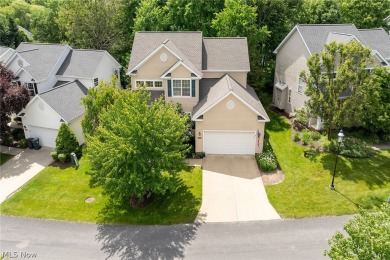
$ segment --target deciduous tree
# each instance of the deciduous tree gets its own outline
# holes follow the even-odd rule
[[[148,105],[150,94],[144,87],[136,91],[128,90],[121,90],[121,94],[110,107],[99,116],[100,123],[94,135],[87,136],[87,156],[91,164],[91,185],[96,186],[102,186],[113,201],[124,203],[131,201],[133,206],[138,206],[144,198],[154,195],[164,194],[167,190],[174,189],[174,179],[177,173],[185,164],[184,155],[188,149],[188,145],[184,145],[187,128],[187,115],[184,116],[178,113],[177,107],[171,103],[165,103],[161,98]]]
[[[361,210],[359,215],[354,217],[344,225],[344,230],[347,232],[348,236],[346,236],[340,232],[337,232],[328,242],[331,248],[325,251],[325,255],[327,255],[332,259],[390,259],[390,207],[388,203],[382,205],[378,212],[369,212],[366,210]]]

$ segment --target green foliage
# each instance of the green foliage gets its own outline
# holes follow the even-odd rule
[[[260,154],[256,154],[256,159],[262,171],[267,172],[269,172],[277,169],[277,161],[275,156],[272,151],[266,151]]]
[[[317,141],[320,140],[321,136],[321,133],[320,133],[316,131],[312,132],[311,133],[311,138],[313,141]]]
[[[27,148],[28,146],[27,140],[24,138],[19,140],[19,144],[20,148]]]
[[[345,156],[357,158],[365,158],[373,156],[375,153],[375,151],[363,141],[360,140],[352,137],[348,137],[344,138],[343,142],[340,147],[340,154]],[[325,145],[325,149],[330,152],[337,153],[338,151],[338,144],[336,140],[332,140],[326,144]]]
[[[293,139],[295,143],[296,142],[297,142],[301,140],[300,137],[300,136],[299,132],[295,132]]]
[[[61,154],[58,154],[58,160],[63,163],[66,161],[67,161],[67,155],[63,153],[59,153]]]
[[[99,82],[98,87],[90,88],[86,97],[81,100],[85,108],[84,117],[81,124],[82,126],[83,132],[86,136],[94,134],[95,130],[99,125],[99,115],[105,110],[109,108],[120,95],[120,89],[116,85],[116,80],[111,81],[113,82],[108,83],[103,81]]]
[[[99,125],[96,129],[94,134],[87,136],[86,154],[91,164],[91,185],[96,186],[102,186],[113,201],[124,203],[135,197],[140,200],[147,194],[164,194],[169,190],[174,189],[176,173],[184,167],[185,163],[184,156],[189,148],[186,143],[187,119],[188,115],[179,114],[175,105],[171,103],[165,103],[161,98],[148,105],[150,94],[144,87],[136,91],[121,90],[113,105],[102,112],[99,117]]]
[[[301,109],[295,109],[294,111],[296,115],[295,118],[295,120],[305,125],[307,125],[307,124],[309,121],[310,116],[307,111],[303,108]]]
[[[134,23],[133,32],[142,31],[162,31],[166,30],[168,26],[166,13],[165,13],[163,8],[159,5],[158,1],[152,0],[142,0],[139,5],[136,11],[136,18],[134,19]]]
[[[59,158],[58,159],[58,155],[57,151],[54,151],[50,153],[50,154],[53,159],[53,160],[57,161]]]
[[[362,209],[359,215],[354,217],[344,225],[344,230],[347,232],[348,236],[345,235],[338,231],[335,234],[328,242],[331,248],[329,250],[325,250],[325,255],[329,256],[332,259],[390,259],[390,230],[389,226],[390,220],[390,205],[385,202],[377,212],[371,212]]]
[[[332,42],[325,46],[324,51],[320,54],[315,54],[310,57],[307,62],[309,73],[302,72],[301,74],[306,80],[306,87],[305,94],[310,98],[305,104],[307,111],[312,115],[321,117],[324,121],[324,125],[328,132],[328,139],[330,139],[330,130],[335,128],[356,126],[362,124],[364,116],[371,111],[375,110],[376,103],[379,96],[379,89],[381,81],[366,70],[367,65],[371,63],[371,51],[356,41],[350,41],[348,44]],[[343,95],[349,96],[341,100],[338,98]],[[337,72],[335,80],[334,75],[335,70]]]
[[[81,156],[81,149],[78,142],[76,137],[72,130],[66,123],[62,123],[59,129],[58,134],[56,140],[56,150],[58,154],[58,158],[61,160],[60,158],[60,154],[65,154],[66,156],[66,160],[70,160],[70,153],[73,152],[79,157]]]
[[[302,141],[304,145],[307,145],[309,142],[310,141],[312,140],[311,135],[311,134],[310,130],[306,129],[305,128],[302,132]]]

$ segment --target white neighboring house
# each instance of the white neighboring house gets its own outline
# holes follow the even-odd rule
[[[358,29],[352,24],[335,24],[331,25],[309,24],[296,25],[279,45],[274,52],[276,55],[276,61],[273,94],[273,105],[289,114],[294,113],[294,110],[303,108],[305,101],[310,99],[304,94],[305,90],[306,84],[300,76],[301,71],[308,72],[307,59],[313,54],[322,52],[325,45],[333,41],[346,43],[350,41],[357,41],[371,49],[373,58],[373,64],[368,65],[367,69],[372,69],[374,65],[390,68],[390,36],[383,28],[367,29]],[[311,118],[309,124],[312,128],[319,130],[323,128],[323,121],[319,118]],[[348,97],[348,93],[342,93],[346,95],[339,97],[344,98]]]
[[[0,61],[9,69],[13,71],[15,84],[28,89],[32,98],[28,105],[18,115],[22,120],[26,138],[37,137],[42,146],[55,147],[55,140],[61,123],[68,123],[70,127],[75,133],[80,144],[85,142],[81,127],[81,122],[84,112],[84,108],[81,103],[81,98],[85,96],[89,88],[97,86],[99,81],[111,81],[113,75],[119,77],[120,65],[107,51],[99,50],[87,50],[73,49],[65,44],[21,43],[15,50],[5,47],[0,47]]]

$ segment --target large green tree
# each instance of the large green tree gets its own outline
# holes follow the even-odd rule
[[[249,75],[249,83],[253,86],[259,88],[261,84],[260,72],[261,68],[259,65],[259,54],[262,46],[270,34],[266,26],[259,27],[257,23],[257,7],[249,5],[243,0],[226,0],[224,9],[221,12],[217,13],[215,18],[212,22],[212,26],[217,32],[217,36],[224,37],[235,37],[239,36],[243,37],[247,37],[250,60],[251,67],[251,71]]]
[[[162,194],[174,188],[176,173],[185,166],[184,154],[188,151],[188,145],[185,146],[187,126],[187,115],[180,114],[174,104],[164,102],[161,98],[149,105],[150,95],[146,89],[142,88],[136,91],[128,90],[121,90],[121,94],[110,107],[99,115],[100,123],[94,135],[87,136],[87,146],[86,153],[91,165],[91,185],[103,187],[105,192],[115,202],[126,203],[130,202],[133,206],[137,206],[147,197]]]
[[[332,259],[364,259],[371,260],[390,259],[390,205],[387,203],[382,205],[378,212],[369,212],[366,210],[361,210],[360,214],[354,217],[344,225],[344,230],[347,232],[348,236],[345,235],[338,231],[328,242],[331,248],[325,251],[325,255],[327,255]]]
[[[168,21],[165,10],[163,8],[164,5],[159,3],[158,1],[152,0],[142,0],[138,6],[136,11],[136,15],[134,21],[133,33],[140,31],[164,31],[168,29]]]
[[[358,126],[362,125],[363,117],[370,111],[374,110],[379,97],[379,91],[382,81],[366,68],[373,63],[370,49],[365,47],[357,41],[351,41],[346,44],[333,42],[325,46],[324,51],[313,55],[307,60],[308,73],[302,72],[301,74],[304,78],[306,82],[306,87],[305,94],[310,98],[305,104],[308,112],[313,116],[320,116],[324,121],[324,125],[328,132],[328,137],[330,140],[330,130],[336,128]]]

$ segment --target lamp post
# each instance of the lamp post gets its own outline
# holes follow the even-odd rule
[[[335,190],[334,181],[336,170],[338,159],[340,152],[340,146],[344,137],[344,135],[342,130],[342,128],[338,134],[338,141],[337,139],[338,144],[338,148],[337,152],[336,157],[334,168],[333,174],[332,181],[329,187],[331,190]]]

